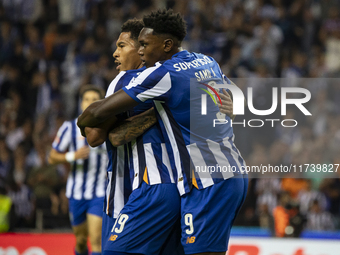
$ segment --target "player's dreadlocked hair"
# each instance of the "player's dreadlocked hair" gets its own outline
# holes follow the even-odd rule
[[[186,24],[185,22],[179,13],[173,13],[172,9],[167,10],[163,9],[165,10],[159,10],[155,11],[150,14],[143,17],[144,26],[147,28],[151,28],[153,29],[155,34],[169,34],[173,36],[179,40],[181,42],[184,38],[186,35]]]
[[[130,32],[131,34],[131,39],[132,39],[137,42],[138,42],[138,37],[140,33],[140,32],[144,26],[143,21],[139,19],[134,18],[127,21],[123,24],[121,28],[121,32]]]

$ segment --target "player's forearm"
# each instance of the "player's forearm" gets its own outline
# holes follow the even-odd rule
[[[104,121],[106,119],[102,117],[104,116],[99,116],[97,113],[98,108],[100,108],[101,102],[104,100],[99,100],[89,105],[85,110],[78,118],[77,124],[80,128],[89,127],[94,127],[98,125]]]
[[[102,100],[97,101],[93,103],[79,116],[77,124],[82,130],[86,127],[95,127],[102,123],[108,119],[118,114],[126,111],[132,108],[138,104],[138,103],[122,90],[119,91],[108,97]]]
[[[109,139],[112,145],[116,147],[122,145],[131,141],[135,139],[144,133],[148,129],[157,122],[157,120],[154,108],[150,108],[150,109],[140,114],[127,119],[123,121],[120,125],[109,132]]]
[[[113,116],[101,124],[94,128],[88,127],[84,129],[88,144],[92,147],[96,147],[102,144],[106,141],[108,134],[109,130],[111,130],[114,126],[116,124],[117,118]]]
[[[66,157],[66,153],[62,153],[58,152],[54,149],[53,148],[50,152],[50,153],[48,157],[48,163],[51,164],[65,163],[67,162]]]
[[[89,127],[85,127],[85,129],[84,129],[88,144],[92,147],[96,147],[104,143],[106,139],[107,135],[106,136],[107,132],[105,132],[105,135],[101,135],[101,133],[93,128]]]

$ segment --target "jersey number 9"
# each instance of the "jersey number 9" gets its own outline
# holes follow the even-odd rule
[[[187,233],[185,234],[191,235],[194,231],[193,222],[193,218],[192,214],[188,213],[187,215],[186,213],[184,217],[185,225],[190,227],[189,228],[189,230],[188,228],[185,232]]]

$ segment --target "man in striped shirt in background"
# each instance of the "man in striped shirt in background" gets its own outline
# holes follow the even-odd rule
[[[103,202],[105,194],[105,189],[106,171],[108,160],[105,143],[95,148],[89,147],[87,140],[81,134],[80,129],[76,126],[77,119],[70,121],[65,121],[59,129],[54,141],[52,145],[52,149],[49,155],[48,162],[52,164],[71,162],[71,170],[68,177],[66,188],[66,195],[69,200],[69,211],[72,228],[76,238],[75,255],[88,254],[87,241],[89,235],[92,251],[92,255],[101,255],[101,235]],[[81,90],[81,108],[83,112],[91,103],[103,98],[104,91],[94,86],[88,85]]]
[[[221,119],[218,106],[209,101],[207,116],[201,116],[201,96],[199,88],[211,84],[232,83],[224,77],[217,63],[211,57],[179,50],[180,45],[186,33],[184,21],[179,14],[174,14],[170,11],[158,11],[144,17],[144,27],[140,34],[139,39],[141,46],[139,53],[148,68],[121,90],[106,99],[92,105],[78,118],[78,125],[84,131],[85,127],[96,126],[114,116],[150,99],[154,101],[160,125],[164,135],[169,155],[173,156],[172,165],[179,192],[182,196],[181,201],[182,243],[186,254],[224,254],[227,249],[231,226],[244,200],[248,185],[247,178],[243,178],[245,163],[233,142],[234,138],[232,127],[228,125],[218,125],[212,130],[212,120],[217,117]],[[233,170],[208,172],[203,167],[215,166],[226,167]],[[197,118],[195,126],[190,125],[192,116]],[[129,225],[128,214],[124,224]],[[195,88],[193,96],[191,88]]]

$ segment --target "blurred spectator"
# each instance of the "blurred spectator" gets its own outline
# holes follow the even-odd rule
[[[243,225],[246,226],[258,226],[259,224],[259,220],[255,212],[254,208],[250,207],[247,207],[243,215]]]
[[[288,237],[300,237],[301,234],[304,229],[306,222],[306,217],[303,215],[301,213],[299,209],[299,204],[295,202],[293,202],[289,205],[288,210],[289,208],[289,218],[290,216],[289,223],[289,227],[285,230],[287,238]]]
[[[23,125],[19,127],[14,128],[13,130],[9,131],[6,140],[7,146],[13,151],[15,151],[20,143],[25,143],[28,148],[33,144],[31,144],[32,124],[30,119],[26,119]],[[13,121],[14,125],[15,121]]]
[[[305,222],[305,218],[300,213],[298,204],[294,202],[291,196],[286,192],[284,192],[279,195],[279,205],[275,208],[273,212],[275,231],[275,237],[299,237],[303,229]]]
[[[298,51],[293,54],[293,58],[291,64],[288,68],[282,70],[282,77],[292,79],[297,78],[306,77],[307,71],[307,59],[305,54],[299,51]],[[294,86],[298,85],[290,80],[289,81],[291,82],[287,83],[291,85],[289,86]]]
[[[58,21],[59,17],[59,11],[58,4],[58,0],[47,0],[48,4],[45,8],[44,14],[45,18],[45,20],[49,23]],[[70,1],[73,2],[75,1]]]
[[[35,228],[35,197],[30,188],[26,184],[22,183],[20,178],[15,177],[15,179],[9,183],[9,188],[8,195],[11,199],[13,203],[14,207],[14,215],[12,215],[13,219],[13,226],[15,229],[24,228]]]
[[[310,208],[310,212],[308,212],[307,217],[307,229],[312,230],[320,231],[324,230],[331,231],[335,229],[335,223],[332,216],[329,212],[324,211],[320,206],[318,201],[314,200]]]
[[[332,214],[337,216],[339,219],[340,213],[340,179],[338,178],[335,178],[331,179],[324,179],[321,184],[320,186],[320,190],[326,195],[328,203],[328,209]]]
[[[6,232],[10,229],[11,225],[11,218],[12,202],[11,198],[8,196],[6,190],[4,186],[4,182],[0,179],[0,233]]]
[[[258,196],[257,199],[257,208],[262,209],[262,213],[265,212],[265,207],[268,212],[269,212],[271,216],[274,209],[277,205],[278,204],[277,197],[278,195],[281,191],[281,182],[279,179],[275,178],[265,178],[261,179],[258,179],[258,180],[256,184],[256,191]]]
[[[259,207],[259,225],[261,228],[268,229],[271,231],[272,235],[274,235],[274,219],[272,215],[272,214],[268,208],[269,207],[265,204],[261,204]]]
[[[14,41],[13,40],[12,28],[10,23],[8,22],[2,22],[1,27],[1,35],[0,40],[1,46],[0,59],[0,63],[3,64],[9,61],[11,58],[14,52],[13,53],[14,48],[13,45]]]
[[[283,40],[283,34],[281,29],[272,22],[270,18],[264,18],[262,21],[260,26],[255,27],[254,32],[255,45],[257,46],[261,45],[262,57],[268,64],[268,68],[272,70],[272,71],[276,71],[276,69],[279,57],[279,47]]]
[[[318,206],[323,210],[325,210],[327,206],[327,201],[325,195],[318,191],[312,189],[312,184],[311,180],[307,180],[307,185],[306,190],[301,190],[298,195],[298,200],[300,204],[300,211],[303,215],[307,215],[308,212],[312,204],[316,201],[318,202]]]
[[[27,182],[32,189],[36,197],[36,203],[38,208],[56,213],[58,213],[59,203],[59,194],[55,191],[57,190],[60,179],[56,170],[55,167],[47,165],[45,159],[44,162],[41,166],[34,166],[29,173],[27,178]],[[39,149],[39,157],[46,157],[46,150],[43,146],[42,149]]]
[[[298,179],[292,178],[283,178],[282,183],[282,189],[287,192],[288,192],[291,197],[295,199],[296,199],[299,193],[299,192],[307,190],[308,184],[307,180],[296,178]]]
[[[14,156],[14,166],[12,174],[13,174],[13,180],[14,178],[16,184],[21,185],[26,183],[27,179],[28,168],[27,161],[27,153],[25,149],[24,144],[20,144],[16,149],[13,154]]]
[[[327,100],[327,92],[326,90],[322,90],[316,95],[316,99],[312,104],[310,108],[313,115],[311,119],[313,124],[313,129],[315,136],[319,136],[325,133],[327,129],[327,118],[329,114],[335,111],[335,106],[332,101]]]
[[[7,183],[10,178],[11,173],[13,168],[13,159],[12,159],[10,151],[7,146],[3,137],[0,137],[0,152],[1,150],[0,157],[0,183]]]
[[[273,212],[275,231],[275,236],[278,237],[283,237],[286,235],[286,231],[289,226],[289,214],[287,208],[291,200],[289,193],[281,193],[279,197],[279,204],[278,206],[274,208]]]
[[[340,56],[339,50],[340,48],[340,13],[338,8],[331,8],[328,12],[328,19],[325,20],[320,31],[320,37],[325,45],[326,51],[326,64],[328,72],[335,72],[340,71],[340,65],[338,60]]]

